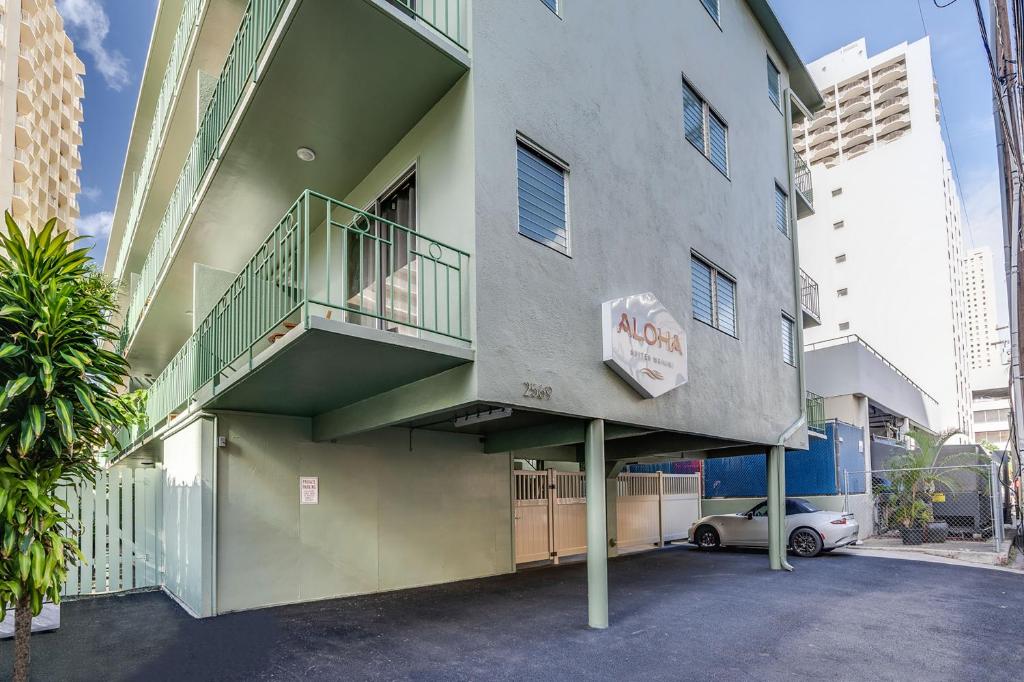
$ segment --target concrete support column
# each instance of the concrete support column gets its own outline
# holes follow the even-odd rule
[[[588,607],[588,623],[591,628],[603,629],[608,627],[607,540],[605,487],[604,420],[596,419],[587,424],[584,447],[585,453],[586,483]]]
[[[785,446],[777,445],[769,450],[767,460],[767,502],[769,533],[769,551],[770,569],[775,570],[792,570],[785,557],[787,540],[785,536]]]

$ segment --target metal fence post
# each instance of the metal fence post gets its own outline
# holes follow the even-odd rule
[[[658,490],[658,532],[659,534],[658,547],[664,547],[665,543],[664,536],[664,480],[662,471],[656,471]]]
[[[846,469],[844,469],[844,513],[849,513],[850,509],[849,504],[849,471]]]
[[[993,537],[996,554],[1000,552],[1004,534],[1003,523],[1001,513],[998,465],[994,462],[990,462],[990,481],[992,514],[993,532]]]

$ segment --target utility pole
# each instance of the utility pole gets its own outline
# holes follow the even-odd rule
[[[1020,454],[1024,448],[1024,414],[1021,361],[1024,340],[1020,332],[1024,316],[1024,281],[1020,276],[1020,265],[1024,257],[1022,183],[1022,165],[1021,86],[1019,79],[1018,59],[1024,52],[1024,36],[1018,22],[1022,20],[1022,0],[1011,0],[1012,11],[1005,0],[990,0],[991,28],[986,33],[980,0],[974,0],[991,74],[997,150],[1000,171],[1000,187],[1004,240],[1005,273],[1009,307],[1010,351],[1011,432],[1010,447],[1015,460],[1018,484],[1020,480]]]

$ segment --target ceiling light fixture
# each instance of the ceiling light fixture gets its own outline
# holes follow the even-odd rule
[[[296,150],[296,156],[301,160],[305,162],[311,162],[315,160],[316,156],[315,152],[311,149],[306,147],[301,147]]]

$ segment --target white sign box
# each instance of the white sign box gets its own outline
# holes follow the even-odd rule
[[[687,382],[687,347],[685,333],[679,324],[653,294],[649,292],[624,297],[605,302],[602,307],[603,339],[603,361],[644,398],[655,398]]]
[[[318,505],[318,477],[300,477],[300,504],[305,505]]]

